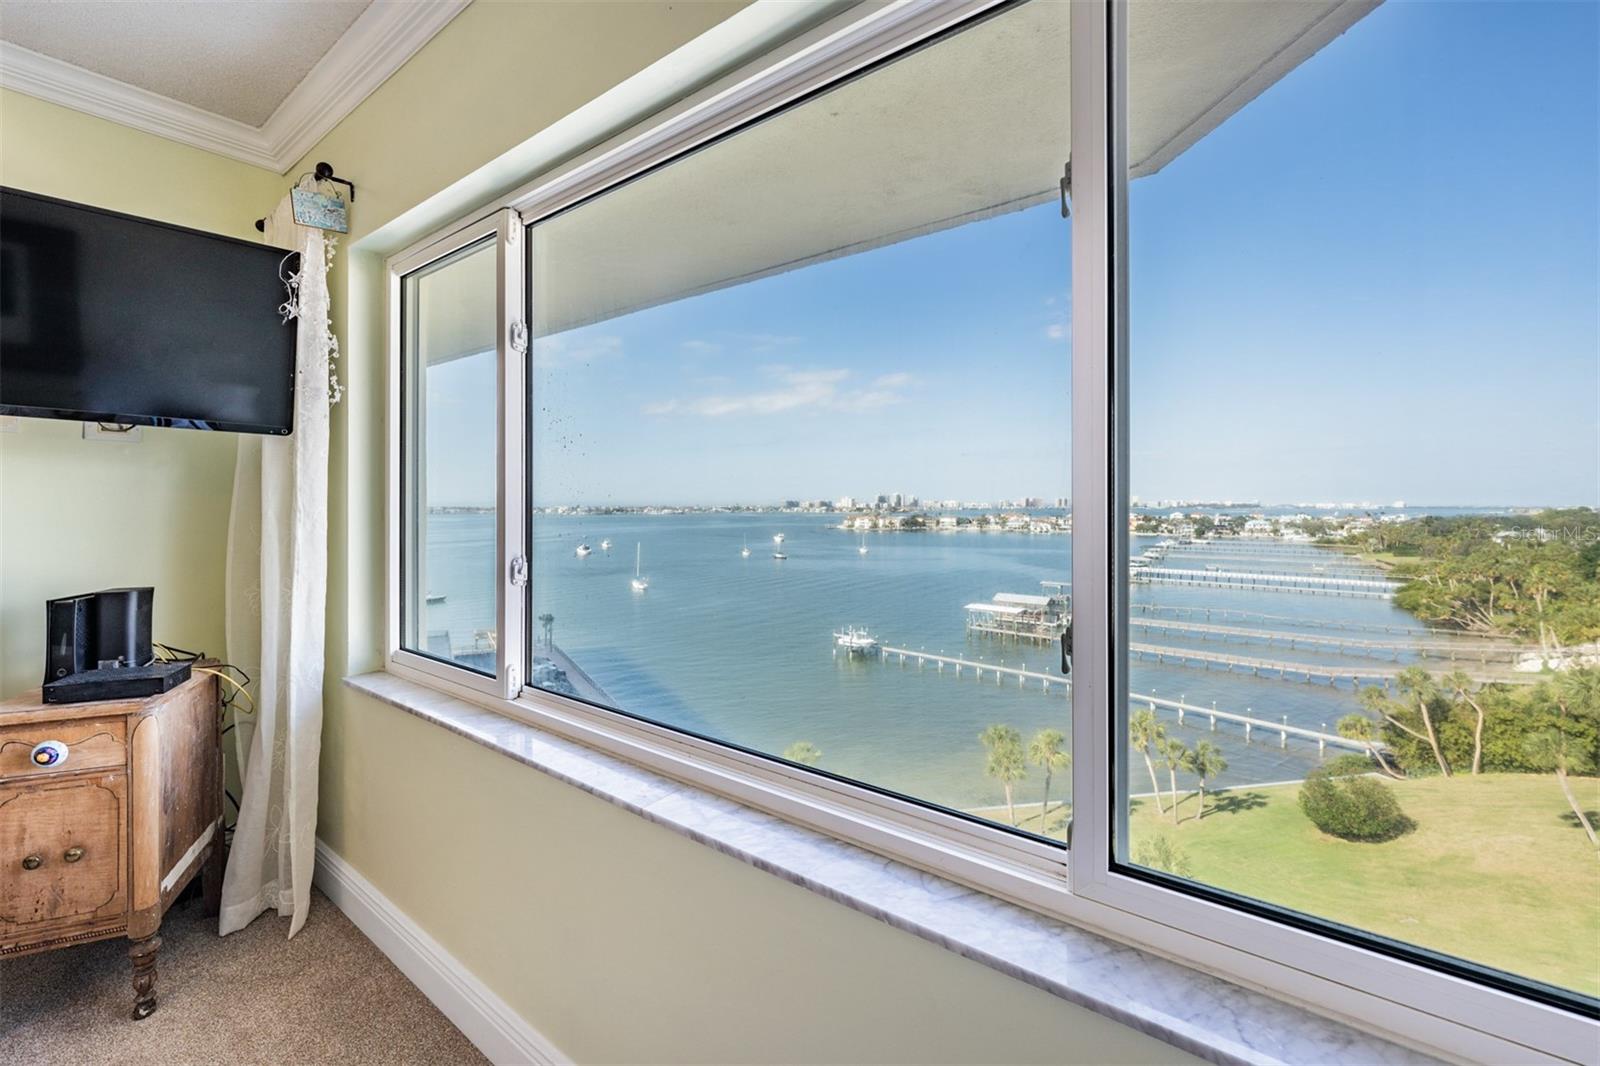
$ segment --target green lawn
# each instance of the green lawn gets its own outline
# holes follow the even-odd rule
[[[1197,797],[1181,794],[1176,827],[1148,799],[1136,801],[1129,824],[1133,844],[1157,835],[1169,838],[1187,860],[1195,880],[1595,996],[1600,994],[1600,858],[1576,823],[1553,775],[1488,774],[1391,782],[1404,812],[1418,824],[1414,832],[1378,845],[1347,842],[1323,834],[1305,818],[1297,802],[1298,785],[1233,789],[1208,796],[1206,817],[1196,820]],[[1600,805],[1600,777],[1571,781],[1592,822]],[[1038,803],[1016,808],[1022,827],[1038,832]],[[1048,835],[1060,836],[1068,810],[1051,805]],[[990,808],[983,815],[1005,822],[1005,808]]]

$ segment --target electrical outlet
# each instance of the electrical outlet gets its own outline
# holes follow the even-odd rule
[[[83,436],[84,440],[118,443],[138,443],[142,436],[142,426],[119,426],[106,423],[83,422]]]

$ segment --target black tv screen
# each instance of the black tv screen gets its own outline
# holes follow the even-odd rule
[[[114,423],[276,434],[292,432],[296,327],[279,312],[287,296],[282,278],[298,268],[298,257],[287,251],[14,190],[0,188],[0,413]]]

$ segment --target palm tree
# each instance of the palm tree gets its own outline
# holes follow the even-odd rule
[[[1397,686],[1405,702],[1390,700],[1384,690],[1374,687],[1363,688],[1359,698],[1363,708],[1381,717],[1383,721],[1429,746],[1443,776],[1451,777],[1451,769],[1442,752],[1431,716],[1430,701],[1440,694],[1430,675],[1419,667],[1408,667],[1397,676]],[[1410,712],[1413,701],[1420,716],[1421,730],[1401,719],[1400,714]]]
[[[538,620],[541,624],[543,632],[543,639],[546,647],[553,647],[553,631],[554,615],[550,613],[543,613],[538,616]]]
[[[1456,669],[1442,678],[1442,685],[1458,699],[1463,700],[1473,708],[1476,716],[1473,739],[1472,775],[1478,775],[1481,771],[1485,711],[1479,699],[1479,693],[1473,689],[1473,681],[1462,671]]]
[[[1555,728],[1548,728],[1531,734],[1524,738],[1524,751],[1531,762],[1545,769],[1553,770],[1565,797],[1592,846],[1600,847],[1600,840],[1572,791],[1566,775],[1570,772],[1582,774],[1593,771],[1593,761],[1586,751],[1570,742],[1565,733]]]
[[[1176,773],[1177,769],[1185,765],[1189,754],[1188,748],[1179,740],[1169,737],[1163,739],[1157,746],[1157,751],[1169,773],[1170,795],[1169,811],[1174,824],[1178,824]]]
[[[1151,752],[1152,747],[1159,749],[1165,738],[1165,728],[1158,723],[1153,708],[1142,708],[1132,713],[1129,718],[1129,734],[1130,744],[1143,755],[1152,784],[1152,791],[1159,813],[1165,813],[1162,802]]]
[[[1339,719],[1336,728],[1340,736],[1363,743],[1369,753],[1388,776],[1399,779],[1404,776],[1388,764],[1378,744],[1377,732],[1374,721],[1364,714],[1352,713]]]
[[[1563,716],[1571,714],[1590,717],[1600,715],[1600,669],[1589,667],[1579,667],[1562,671],[1554,681],[1554,696]]]
[[[784,759],[807,766],[813,766],[820,760],[822,753],[815,745],[808,741],[799,741],[790,745],[781,755]]]
[[[1199,810],[1196,818],[1204,818],[1206,782],[1208,778],[1213,778],[1226,771],[1228,764],[1220,749],[1207,740],[1202,740],[1184,757],[1183,766],[1197,776],[1199,784]]]
[[[1066,739],[1061,731],[1047,727],[1035,734],[1028,747],[1027,755],[1030,762],[1041,767],[1043,771],[1043,799],[1040,818],[1040,833],[1045,834],[1050,786],[1053,772],[1070,768],[1072,756],[1062,749]]]
[[[1021,737],[1017,730],[1006,724],[990,724],[979,737],[988,750],[987,774],[1002,783],[1012,826],[1017,824],[1014,805],[1014,784],[1026,777],[1026,764]]]

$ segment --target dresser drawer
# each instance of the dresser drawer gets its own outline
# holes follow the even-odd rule
[[[89,926],[116,919],[125,914],[127,889],[127,779],[123,773],[53,777],[0,785],[0,949],[33,939],[66,925]]]
[[[122,716],[0,727],[0,780],[7,781],[44,774],[54,774],[85,770],[122,769],[126,761],[126,722]],[[37,765],[32,754],[36,746],[44,741],[56,741],[66,746],[66,757],[46,766]]]

